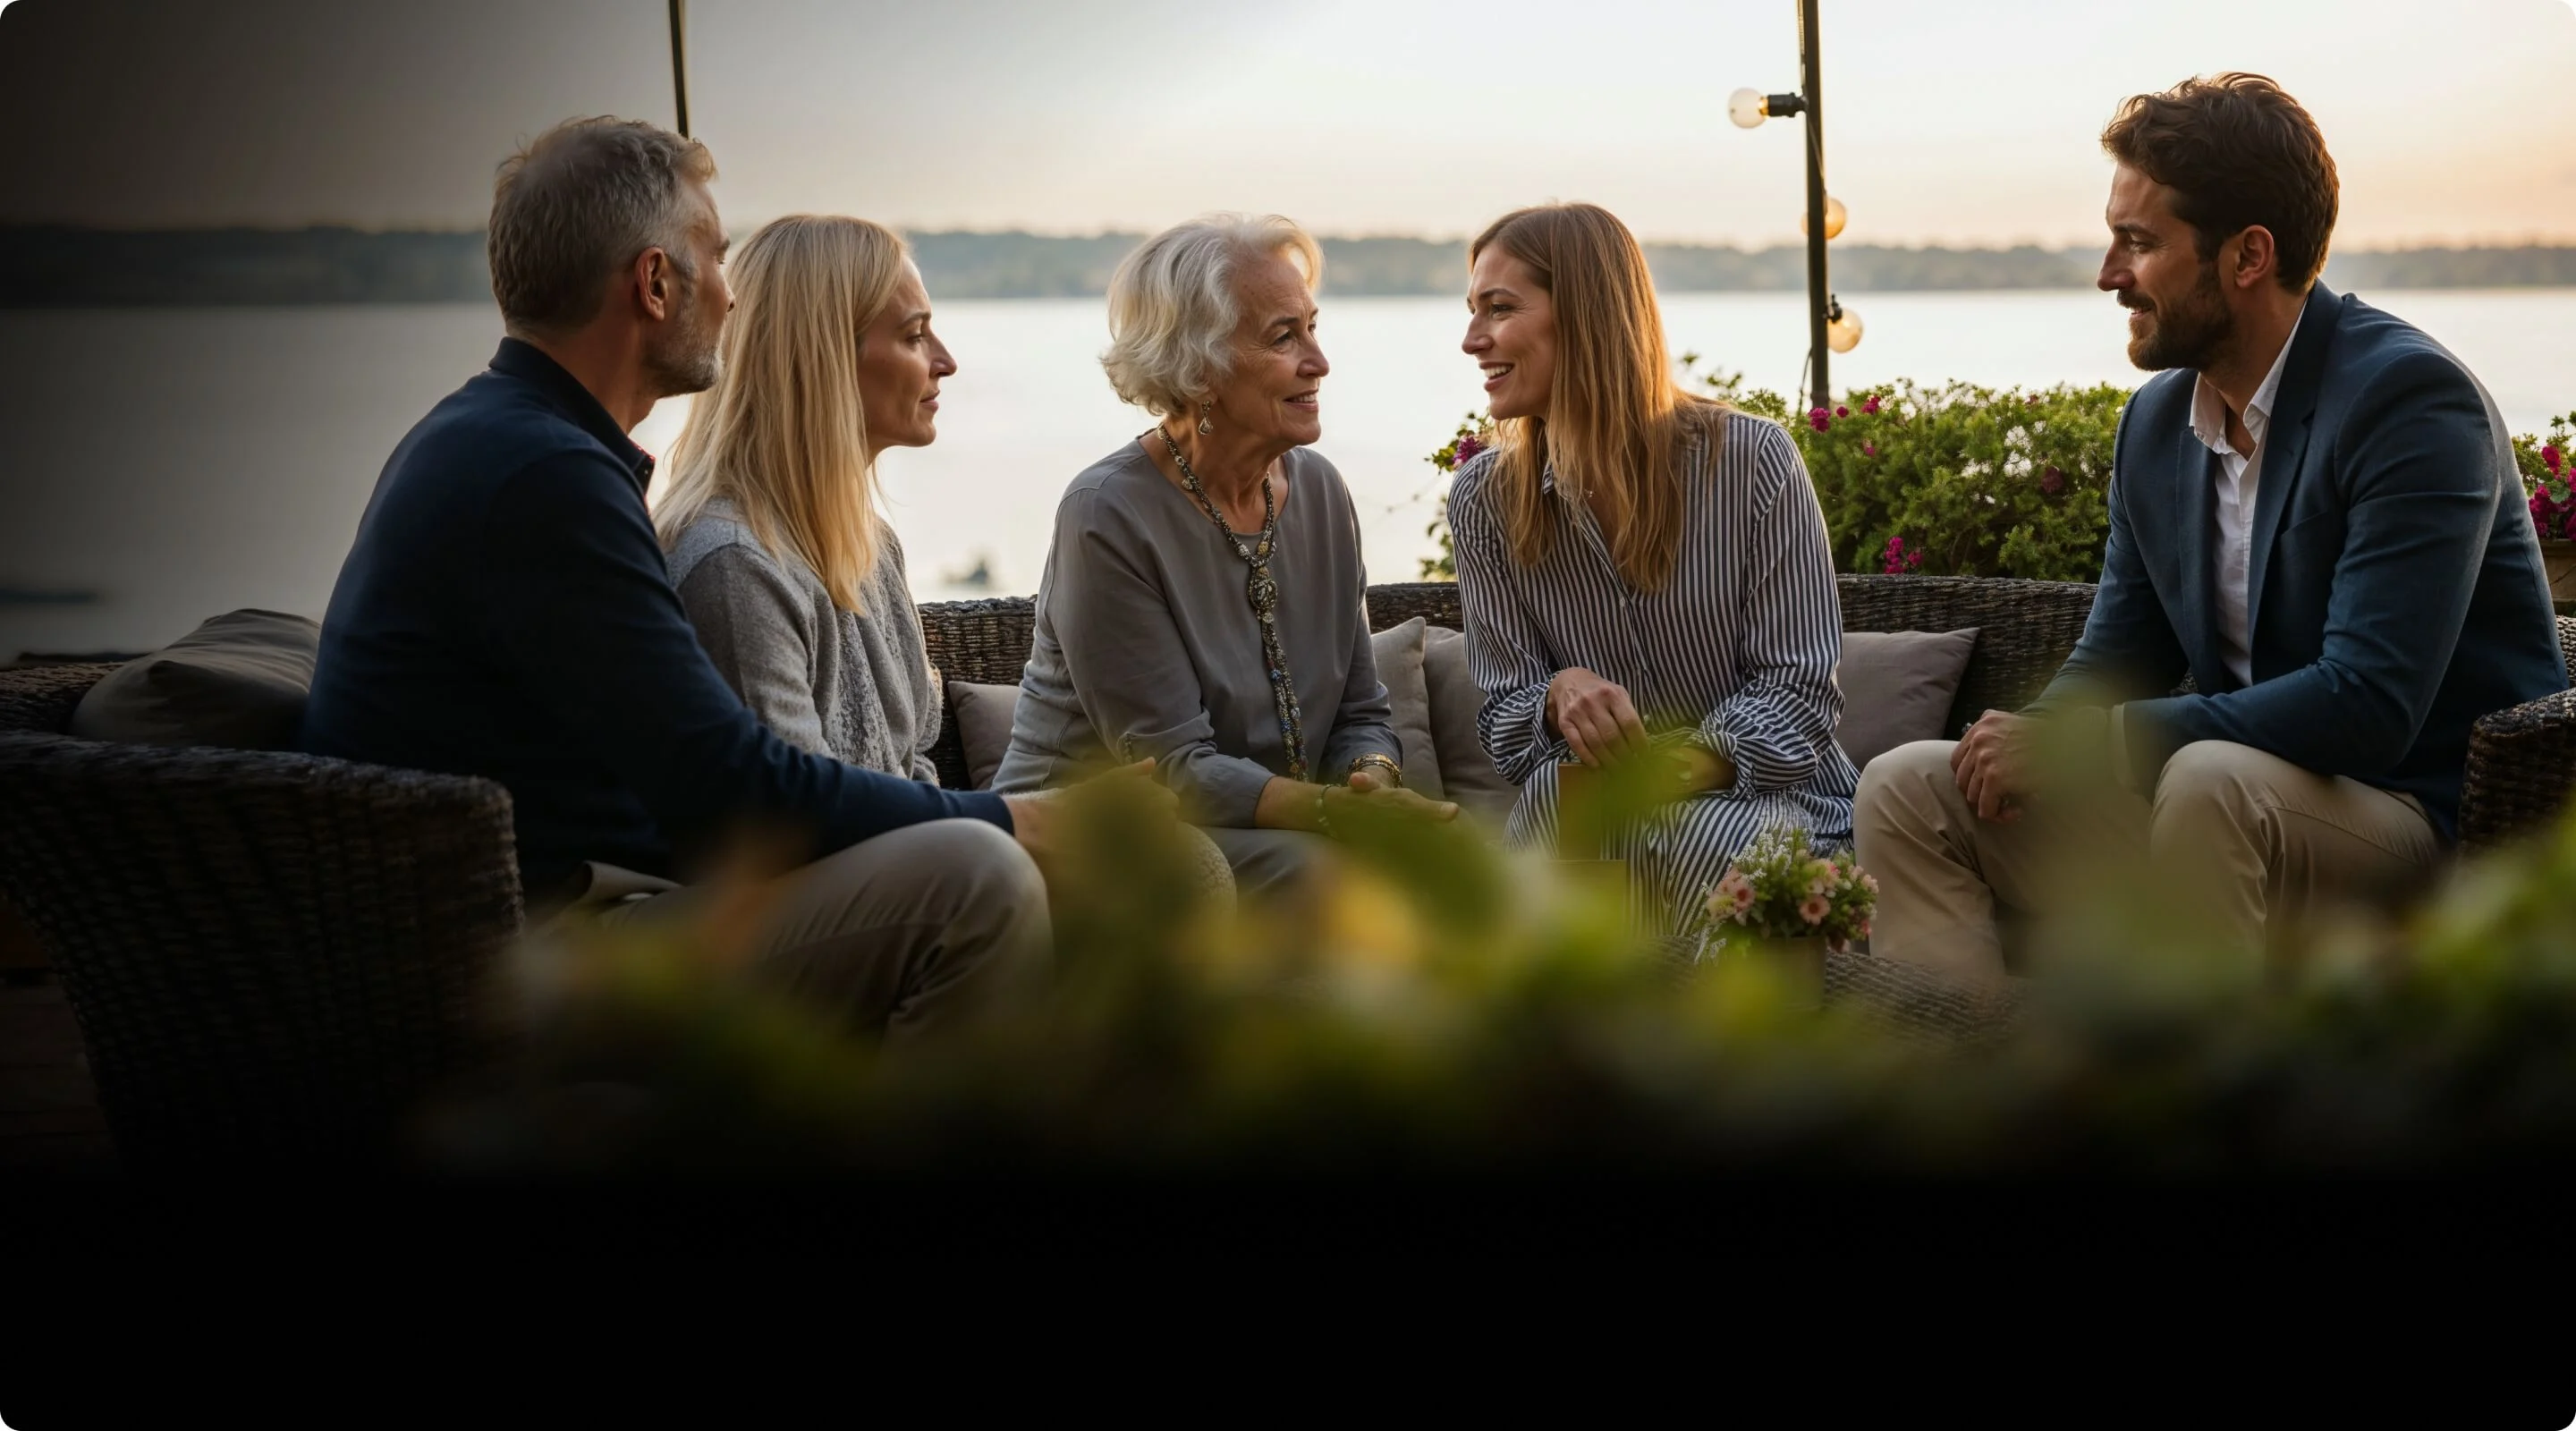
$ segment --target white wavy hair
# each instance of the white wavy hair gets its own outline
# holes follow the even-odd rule
[[[1122,260],[1108,286],[1108,312],[1112,343],[1100,358],[1113,389],[1125,401],[1160,417],[1186,413],[1230,371],[1234,360],[1232,340],[1240,315],[1232,283],[1242,260],[1284,254],[1299,266],[1310,293],[1319,286],[1324,262],[1319,245],[1299,226],[1281,215],[1207,214],[1153,236]]]

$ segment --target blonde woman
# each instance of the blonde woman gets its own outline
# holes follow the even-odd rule
[[[958,365],[933,331],[927,294],[899,236],[881,225],[850,217],[793,216],[766,225],[743,244],[728,266],[737,304],[725,330],[719,379],[697,402],[669,456],[670,482],[654,518],[684,610],[719,671],[766,726],[794,746],[872,770],[936,783],[929,752],[943,717],[898,541],[881,515],[875,463],[885,449],[934,441],[940,384]]]
[[[1797,824],[1825,842],[1848,839],[1857,772],[1836,743],[1840,611],[1822,513],[1794,444],[1782,429],[1677,388],[1645,258],[1626,226],[1598,206],[1565,203],[1519,210],[1497,221],[1472,243],[1466,352],[1479,363],[1501,440],[1458,473],[1450,506],[1471,670],[1485,693],[1478,733],[1501,772],[1523,788],[1506,830],[1518,842],[1554,844],[1560,766],[1648,762],[1674,801],[1662,816],[1609,830],[1602,856],[1628,861],[1668,927],[1679,923],[1745,844],[1770,824]]]

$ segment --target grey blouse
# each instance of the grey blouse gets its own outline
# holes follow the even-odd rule
[[[765,726],[797,748],[898,777],[937,783],[936,768],[927,753],[939,734],[942,715],[899,542],[887,531],[878,563],[860,589],[864,615],[837,608],[820,578],[800,558],[765,549],[729,501],[718,497],[680,532],[667,557],[686,614],[718,670]]]
[[[1010,747],[992,788],[1010,794],[1074,779],[1099,760],[1153,758],[1191,821],[1219,828],[1250,828],[1261,790],[1288,769],[1257,621],[1244,593],[1249,570],[1190,496],[1167,480],[1138,443],[1131,441],[1075,478],[1062,499],[1038,597],[1032,655],[1024,670]],[[1310,780],[1336,781],[1366,751],[1401,760],[1388,695],[1374,668],[1357,522],[1348,491],[1334,466],[1308,448],[1285,457],[1286,488],[1272,570],[1279,586],[1277,626],[1299,701]]]

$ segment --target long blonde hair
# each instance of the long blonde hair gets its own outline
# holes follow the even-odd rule
[[[795,555],[814,572],[837,605],[853,612],[886,543],[882,501],[868,448],[859,374],[860,334],[883,312],[901,278],[908,254],[900,236],[882,225],[852,217],[797,215],[766,224],[743,244],[727,268],[737,304],[724,329],[720,380],[697,400],[669,455],[670,483],[655,512],[656,533],[667,548],[715,497],[730,498],[757,540],[774,555]]]
[[[1491,245],[1520,261],[1552,299],[1556,354],[1547,417],[1504,420],[1493,479],[1513,560],[1530,567],[1547,558],[1558,518],[1541,486],[1541,473],[1552,464],[1557,498],[1571,504],[1589,495],[1621,576],[1634,590],[1659,590],[1669,584],[1677,563],[1683,522],[1682,447],[1694,427],[1714,445],[1722,438],[1724,405],[1683,391],[1675,380],[1647,262],[1633,234],[1611,213],[1591,204],[1553,204],[1516,210],[1495,221],[1469,246],[1470,265]]]

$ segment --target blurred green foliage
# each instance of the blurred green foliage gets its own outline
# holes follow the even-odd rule
[[[2522,850],[2475,863],[2413,915],[2312,929],[2259,979],[2194,941],[2175,891],[2117,868],[2035,947],[2047,974],[2018,998],[2018,1015],[1953,1040],[1929,1037],[1848,993],[1815,1010],[1776,968],[1753,957],[1688,964],[1630,930],[1618,899],[1561,867],[1501,852],[1473,827],[1354,816],[1336,873],[1299,898],[1237,913],[1198,903],[1150,809],[1111,798],[1081,805],[1082,839],[1051,879],[1058,900],[1059,970],[1046,996],[943,1041],[887,1053],[743,977],[727,931],[587,930],[527,946],[512,1002],[527,1031],[508,1080],[448,1099],[424,1124],[418,1149],[432,1169],[471,1172],[1235,1172],[1617,1167],[1971,1173],[2083,1170],[2172,1173],[2500,1168],[2576,1145],[2576,938],[2560,893],[2576,878],[2576,823]]]

